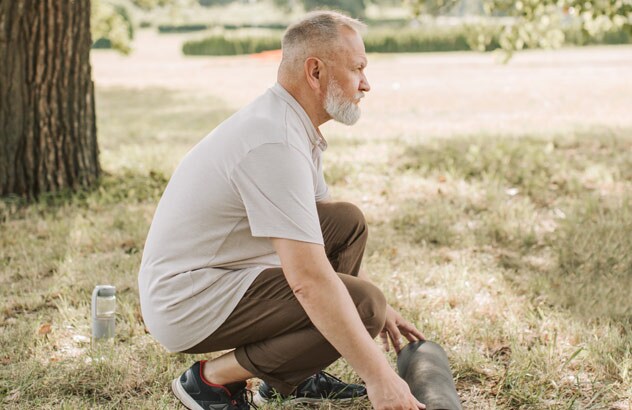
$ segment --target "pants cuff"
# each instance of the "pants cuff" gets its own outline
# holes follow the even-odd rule
[[[238,363],[245,369],[259,378],[263,380],[276,390],[281,394],[286,396],[291,394],[295,390],[297,386],[281,380],[267,373],[261,372],[252,361],[247,354],[245,346],[235,349],[235,357]]]

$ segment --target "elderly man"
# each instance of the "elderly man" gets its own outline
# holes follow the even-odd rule
[[[317,127],[331,119],[350,125],[360,119],[359,101],[371,89],[364,73],[367,62],[359,22],[335,12],[315,12],[288,28],[283,38],[283,55],[276,84],[258,99],[226,120],[189,152],[175,171],[159,203],[147,239],[138,280],[143,317],[150,332],[171,352],[204,353],[234,349],[212,360],[197,362],[171,384],[176,397],[189,409],[248,409],[245,381],[253,376],[262,379],[256,400],[280,399],[307,402],[325,399],[350,400],[367,394],[376,409],[412,409],[425,408],[411,394],[407,384],[395,373],[372,339],[380,332],[388,350],[388,337],[398,351],[402,335],[413,342],[424,336],[387,304],[383,295],[359,270],[368,232],[360,209],[350,204],[331,201],[322,171],[321,155],[328,145]],[[348,385],[322,370],[343,355],[367,385]]]

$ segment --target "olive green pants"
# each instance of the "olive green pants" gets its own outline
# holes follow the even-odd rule
[[[223,324],[205,340],[184,352],[189,353],[205,353],[235,348],[236,359],[242,367],[268,383],[282,394],[290,394],[300,382],[337,360],[341,356],[314,326],[294,295],[286,280],[281,268],[271,268],[262,272],[253,283],[235,309]],[[362,212],[354,205],[342,202],[318,203],[318,212],[324,239],[326,255],[346,287],[368,332],[373,338],[382,330],[385,320],[386,301],[381,291],[369,282],[357,278],[368,235],[366,223]]]

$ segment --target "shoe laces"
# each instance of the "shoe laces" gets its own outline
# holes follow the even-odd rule
[[[253,393],[249,390],[247,388],[243,388],[243,389],[239,391],[232,395],[230,402],[231,405],[235,407],[235,409],[247,409],[251,408],[258,409],[254,402]]]
[[[341,384],[345,384],[342,380],[335,376],[329,373],[324,371],[319,371],[321,372],[316,373],[315,377],[317,383],[319,383],[323,380],[329,389],[333,389],[333,388],[336,383]]]

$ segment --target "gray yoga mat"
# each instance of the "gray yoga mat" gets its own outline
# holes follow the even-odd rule
[[[421,402],[425,404],[427,410],[462,410],[461,402],[457,393],[446,353],[438,344],[428,341],[418,341],[407,345],[399,352],[397,363],[399,374],[408,384],[413,395]]]

